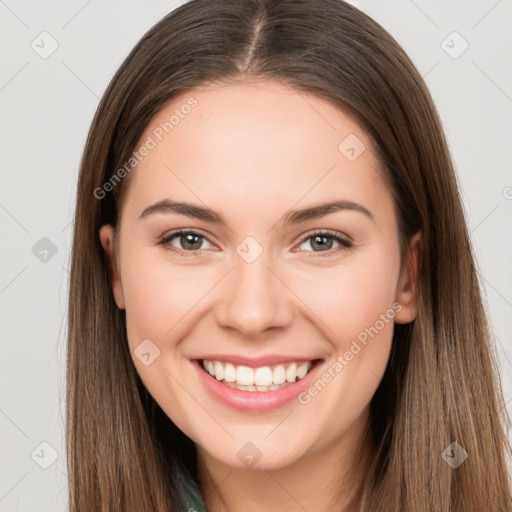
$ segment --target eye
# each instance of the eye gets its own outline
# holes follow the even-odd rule
[[[196,256],[200,255],[201,251],[214,247],[208,240],[205,235],[193,230],[185,230],[181,229],[166,235],[159,240],[158,244],[163,246],[168,250],[173,251],[185,256]],[[321,256],[328,256],[335,252],[353,247],[353,244],[336,232],[317,230],[303,238],[298,248],[307,252],[322,253],[327,254],[317,254]],[[305,248],[307,243],[312,250]],[[205,242],[210,246],[204,247]]]
[[[200,251],[210,248],[211,247],[204,247],[202,243],[206,242],[213,247],[204,235],[196,231],[190,230],[179,230],[162,237],[158,243],[158,244],[164,246],[171,251],[175,251],[186,256],[194,255]]]
[[[309,252],[313,252],[320,253],[318,252],[329,253],[325,255],[329,255],[340,250],[351,248],[354,245],[348,240],[341,237],[339,233],[318,230],[307,235],[302,241],[299,246],[300,249]],[[312,250],[305,248],[303,248],[309,246]],[[324,254],[320,255],[324,256]]]

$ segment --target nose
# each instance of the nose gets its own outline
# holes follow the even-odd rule
[[[216,320],[222,327],[234,329],[246,338],[254,338],[272,328],[283,328],[291,324],[293,317],[292,293],[279,277],[277,272],[270,268],[264,252],[255,262],[248,263],[241,258],[235,255],[234,267],[224,281],[221,298],[216,309]]]

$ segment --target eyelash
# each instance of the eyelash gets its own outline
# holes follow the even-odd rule
[[[353,246],[352,242],[341,237],[340,237],[338,233],[326,230],[315,230],[302,238],[298,245],[302,245],[306,241],[312,238],[319,236],[332,239],[340,244],[338,248],[329,249],[325,251],[305,251],[314,253],[316,255],[307,257],[314,257],[318,256],[323,257],[330,256],[338,251],[352,248]],[[201,233],[193,230],[183,229],[175,231],[160,238],[158,245],[164,246],[165,248],[182,256],[188,257],[201,256],[202,250],[182,250],[170,245],[171,240],[180,235],[196,235],[204,239],[208,238]]]

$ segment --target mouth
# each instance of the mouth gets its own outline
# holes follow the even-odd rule
[[[225,405],[247,412],[265,412],[279,409],[292,402],[313,383],[321,365],[322,359],[301,359],[295,360],[282,358],[278,361],[264,361],[275,364],[263,364],[263,361],[249,360],[237,357],[231,357],[227,361],[218,356],[191,360],[197,371],[200,381],[210,395]]]
[[[303,362],[299,361],[269,366],[260,366],[255,368],[244,365],[236,365],[229,362],[225,362],[217,360],[205,360],[201,360],[204,371],[221,383],[234,389],[251,392],[263,392],[274,391],[290,385],[300,380],[306,376],[314,365],[315,360]]]

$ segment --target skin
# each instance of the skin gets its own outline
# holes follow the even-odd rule
[[[129,344],[135,367],[148,390],[175,424],[196,443],[201,485],[209,511],[325,511],[344,506],[352,491],[344,475],[355,456],[354,450],[368,421],[369,405],[388,363],[394,322],[387,323],[321,392],[304,406],[296,401],[274,412],[251,413],[235,410],[213,399],[200,382],[189,360],[209,352],[255,356],[274,354],[323,359],[324,372],[348,350],[353,340],[396,303],[402,306],[393,321],[407,324],[416,317],[415,285],[422,237],[416,233],[402,262],[400,258],[396,210],[369,138],[354,120],[327,101],[275,82],[215,84],[177,96],[149,123],[140,143],[191,96],[197,99],[198,105],[133,169],[121,210],[117,253],[112,225],[101,227],[100,240],[110,260],[113,292],[118,307],[126,309]],[[227,226],[174,213],[158,213],[139,218],[146,207],[166,198],[207,206],[225,217]],[[371,211],[373,220],[359,211],[343,210],[288,226],[281,219],[290,210],[340,199],[356,202]],[[179,228],[192,228],[205,235],[191,251],[177,235],[168,245],[200,255],[181,255],[158,243],[160,238]],[[317,229],[334,231],[354,245],[345,249],[330,237],[326,251],[306,235]],[[146,367],[132,351],[148,337],[160,349],[160,356]],[[247,236],[253,237],[264,250],[254,262],[248,264],[235,250]],[[352,162],[337,147],[351,133],[363,142],[366,149]],[[262,453],[261,459],[249,470],[236,454],[249,441]]]

